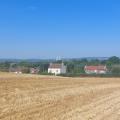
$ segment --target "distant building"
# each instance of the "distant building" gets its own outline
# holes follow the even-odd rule
[[[86,74],[106,74],[107,72],[107,67],[105,66],[98,65],[100,66],[85,66],[84,69]]]
[[[63,64],[65,63],[59,64],[50,63],[48,70],[48,73],[51,73],[56,75],[61,74],[65,74],[66,72],[66,66]]]
[[[22,69],[19,67],[15,67],[17,68],[11,68],[10,67],[9,72],[12,72],[18,74],[22,74]]]
[[[29,71],[30,71],[28,67],[21,66],[17,66],[13,67],[12,66],[9,68],[9,72],[16,73],[16,74],[29,73]]]
[[[38,74],[40,72],[40,68],[30,68],[30,73],[33,74]]]

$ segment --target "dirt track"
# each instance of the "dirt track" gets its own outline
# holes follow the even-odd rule
[[[0,73],[0,120],[120,120],[120,78],[70,78],[52,77],[40,76],[26,75],[22,75],[6,74]]]

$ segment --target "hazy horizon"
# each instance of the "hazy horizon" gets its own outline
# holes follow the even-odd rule
[[[58,60],[56,59],[60,60],[67,59],[106,59],[114,56],[113,54],[113,56],[103,57],[105,56],[101,57],[93,57],[95,56],[91,57],[93,56],[89,57],[65,57],[63,58],[61,57],[58,59],[58,57],[53,57],[49,58],[45,57],[47,58],[31,58],[33,57],[29,58],[11,58],[13,57],[9,58],[0,58],[0,60]],[[119,57],[120,58],[119,56],[115,56],[117,57]]]

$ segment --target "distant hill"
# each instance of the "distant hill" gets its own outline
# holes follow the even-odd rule
[[[34,62],[47,61],[51,62],[56,60],[54,59],[0,59],[0,62],[19,62],[23,61]],[[81,58],[64,58],[61,60],[74,60],[72,59],[76,60],[80,60],[82,59],[93,60],[97,59],[100,60],[106,60],[109,58],[107,57],[85,57]]]

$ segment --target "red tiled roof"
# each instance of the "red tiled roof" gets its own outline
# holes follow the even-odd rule
[[[92,70],[90,71],[95,70],[100,70],[98,71],[102,70],[106,70],[106,66],[85,66],[85,70]]]
[[[62,66],[62,64],[50,64],[49,68],[61,68]]]

